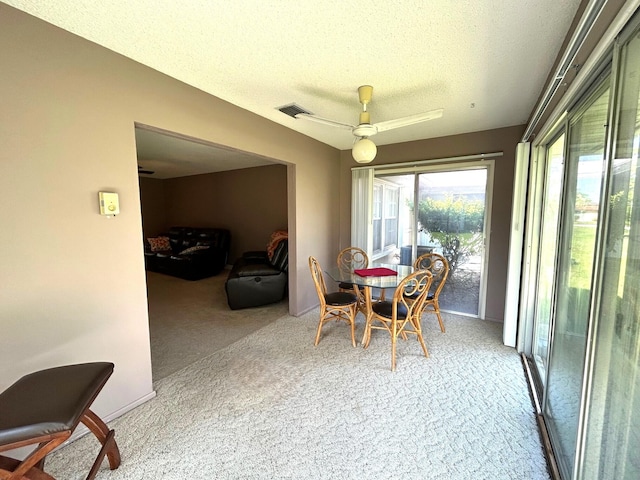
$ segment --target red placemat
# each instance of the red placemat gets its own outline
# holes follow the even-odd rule
[[[397,275],[397,272],[391,269],[383,267],[378,267],[380,268],[357,269],[353,271],[360,276],[364,277],[369,276],[393,276]]]

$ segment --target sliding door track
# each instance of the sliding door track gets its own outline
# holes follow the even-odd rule
[[[553,480],[562,480],[560,474],[544,418],[541,407],[537,389],[533,377],[531,370],[531,360],[522,352],[521,357],[532,402],[535,409],[536,420],[538,425],[541,441],[545,452],[545,456],[547,461],[547,465]]]

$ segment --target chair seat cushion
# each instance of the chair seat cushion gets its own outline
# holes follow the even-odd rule
[[[383,301],[372,304],[372,308],[375,313],[383,317],[391,319],[392,317],[393,303],[389,301]],[[404,305],[398,304],[397,311],[397,318],[402,319],[406,318],[408,312]]]
[[[415,292],[411,294],[407,294],[405,291],[404,296],[406,298],[412,299],[414,300],[418,298],[419,294],[418,292]]]
[[[348,290],[352,290],[354,289],[354,285],[352,283],[340,282],[339,284],[339,288],[342,289]]]
[[[357,299],[356,295],[348,292],[333,292],[325,295],[325,300],[327,304],[337,306],[347,305],[357,303]]]
[[[243,277],[266,276],[278,275],[282,272],[280,270],[270,264],[258,263],[250,263],[246,264],[238,264],[232,269],[232,273],[231,277]]]
[[[64,366],[43,370],[24,376],[0,394],[0,434],[0,446],[40,436],[74,430],[83,413],[91,404],[113,371],[114,365],[109,362],[95,362],[91,363]]]

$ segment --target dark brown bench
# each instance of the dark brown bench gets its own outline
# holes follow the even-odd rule
[[[53,368],[35,372],[22,377],[0,395],[0,452],[27,446],[36,445],[35,449],[23,461],[0,455],[0,479],[18,480],[25,478],[33,480],[56,480],[44,472],[44,462],[47,455],[57,447],[68,440],[80,422],[87,426],[100,442],[102,446],[86,479],[92,480],[97,473],[105,456],[107,456],[110,468],[115,470],[120,464],[120,455],[114,436],[114,430],[110,430],[102,420],[89,408],[113,372],[114,364],[109,362],[94,362]]]

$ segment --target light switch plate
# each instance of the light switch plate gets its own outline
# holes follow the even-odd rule
[[[119,208],[119,202],[117,193],[109,192],[99,192],[99,197],[100,215],[112,216],[120,213]]]

